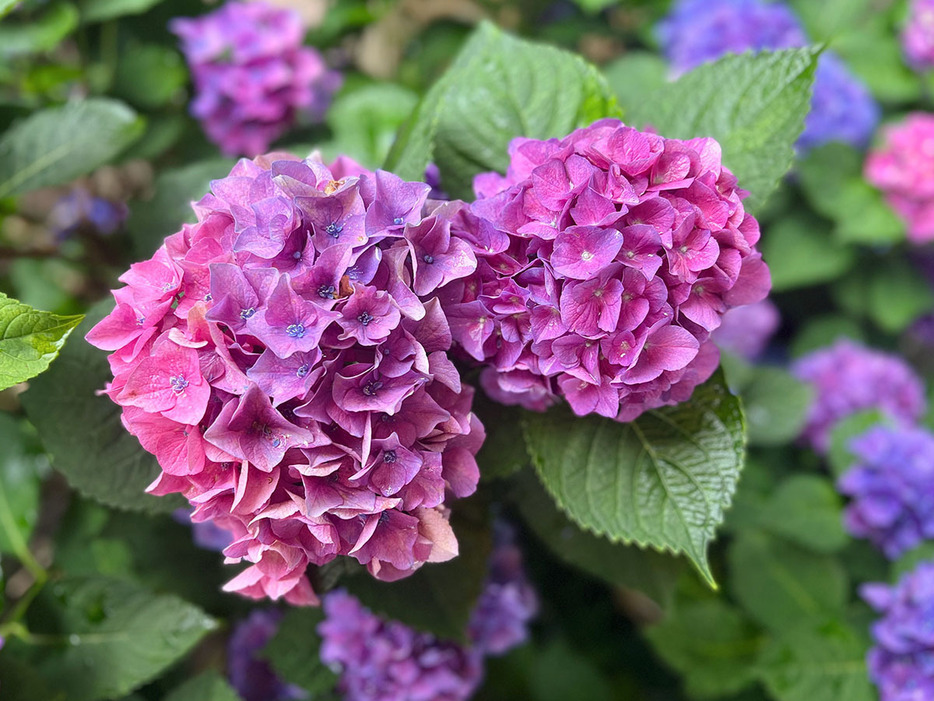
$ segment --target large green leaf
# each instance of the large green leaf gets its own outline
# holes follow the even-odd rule
[[[683,562],[666,555],[611,541],[583,530],[573,523],[559,510],[537,479],[527,472],[517,480],[513,493],[526,524],[545,545],[562,561],[614,586],[640,590],[663,606],[669,602],[679,575],[684,569]]]
[[[142,120],[129,107],[118,101],[105,98],[90,98],[58,107],[41,110],[14,126],[0,137],[0,198],[18,194],[43,187],[65,183],[90,172],[112,159],[142,134],[144,126]]]
[[[390,153],[386,167],[410,178],[420,177],[429,161],[434,160],[440,167],[445,190],[455,197],[470,197],[473,176],[484,171],[505,171],[509,161],[508,144],[514,137],[545,138],[564,136],[575,128],[604,117],[619,115],[618,107],[605,80],[598,70],[579,57],[566,51],[516,38],[486,22],[481,24],[464,46],[450,68],[425,97]]]
[[[719,597],[700,600],[680,602],[660,624],[646,628],[645,634],[661,658],[682,676],[687,693],[693,698],[720,697],[737,692],[752,684],[755,679],[755,660],[767,638],[737,609]]]
[[[173,596],[156,595],[129,582],[101,577],[63,579],[49,586],[59,618],[52,630],[37,629],[31,632],[61,637],[62,646],[44,656],[41,666],[45,681],[52,687],[67,690],[69,701],[94,701],[113,698],[130,692],[156,676],[174,662],[182,657],[208,632],[216,627],[216,622],[199,609]]]
[[[772,533],[783,536],[797,544],[819,553],[834,553],[847,546],[848,538],[842,526],[842,499],[833,486],[826,478],[816,475],[795,475],[783,481],[771,495],[759,514],[759,522],[762,527]]]
[[[581,527],[615,541],[686,554],[711,585],[714,580],[707,561],[707,550],[735,489],[744,458],[744,423],[740,401],[729,393],[719,370],[715,377],[697,389],[689,402],[648,412],[629,424],[598,417],[575,417],[564,406],[544,414],[529,414],[524,422],[526,440],[541,479],[559,506]]]
[[[240,701],[240,698],[226,680],[216,672],[208,671],[187,681],[175,689],[165,697],[163,701]]]
[[[847,574],[837,560],[805,550],[783,539],[753,531],[742,533],[731,545],[729,551],[730,576],[733,593],[750,615],[771,630],[782,632],[808,621],[820,622],[842,613],[847,597]]]
[[[400,581],[388,583],[376,580],[361,569],[340,580],[341,584],[376,614],[400,621],[416,629],[426,631],[445,639],[463,640],[471,613],[482,590],[488,567],[488,557],[492,547],[487,504],[477,495],[469,500],[455,503],[451,523],[459,545],[459,555],[448,562],[424,564],[415,574]]]
[[[7,15],[21,0],[0,0],[0,19]]]
[[[115,508],[169,512],[182,504],[181,500],[173,497],[155,497],[144,493],[145,488],[160,472],[154,457],[143,450],[135,438],[126,431],[120,420],[121,409],[107,397],[97,394],[112,377],[105,353],[90,346],[83,338],[87,331],[112,308],[112,302],[104,302],[93,309],[78,328],[78,339],[66,346],[56,363],[32,383],[21,399],[28,416],[37,429],[55,468],[62,472],[74,488],[86,495]]]
[[[865,660],[868,643],[863,636],[844,624],[837,622],[820,623],[805,620],[795,629],[777,638],[764,652],[759,664],[762,680],[776,701],[873,701],[878,698],[869,680]]]
[[[63,316],[35,309],[0,292],[0,391],[36,376],[47,369],[49,365],[58,355],[70,334],[81,321],[83,316]]]
[[[50,6],[38,19],[24,20],[11,20],[0,25],[0,57],[4,58],[21,54],[37,53],[51,51],[78,26],[78,13],[74,6],[66,2],[61,2]],[[0,17],[4,16],[9,9],[4,7],[5,3],[0,2]]]
[[[80,5],[82,23],[91,23],[102,22],[122,16],[140,14],[159,4],[163,0],[81,0]]]
[[[854,250],[831,236],[829,223],[805,211],[792,212],[764,230],[760,247],[770,267],[774,292],[823,283],[838,278],[851,268],[855,260]]]
[[[811,90],[819,48],[802,48],[725,57],[714,63],[703,65],[641,101],[628,106],[627,117],[636,124],[653,126],[662,135],[675,138],[715,137],[723,147],[723,162],[738,177],[740,186],[752,192],[747,204],[752,210],[761,205],[793,163],[795,142],[803,129],[810,102]]]
[[[334,135],[333,146],[369,167],[377,167],[386,157],[398,129],[415,107],[417,100],[415,93],[399,85],[388,83],[373,83],[339,96],[328,110],[327,121]],[[424,174],[424,170],[416,179],[421,180]]]
[[[321,640],[316,628],[324,617],[322,609],[301,608],[288,611],[279,624],[276,634],[262,650],[259,654],[268,660],[280,678],[311,693],[313,698],[318,694],[331,690],[336,686],[337,676],[321,660],[319,655]]]
[[[20,554],[29,549],[27,545],[38,516],[41,458],[29,452],[26,445],[26,437],[19,423],[8,414],[0,413],[0,496],[0,553]]]

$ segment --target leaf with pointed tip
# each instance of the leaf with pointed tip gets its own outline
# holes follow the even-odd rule
[[[728,392],[721,372],[694,392],[690,402],[647,412],[631,423],[620,423],[600,417],[576,417],[564,406],[544,414],[528,414],[524,420],[524,431],[533,462],[549,493],[572,520],[585,529],[614,541],[685,554],[711,586],[716,586],[707,560],[707,549],[736,488],[745,453],[744,419],[739,399]]]

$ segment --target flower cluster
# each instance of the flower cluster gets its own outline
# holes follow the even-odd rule
[[[934,473],[934,436],[922,429],[901,429],[878,426],[850,442],[850,448],[856,457],[856,462],[838,482],[839,490],[852,499],[845,512],[845,525],[854,536],[867,538],[890,559],[895,559],[924,540],[934,537]]]
[[[919,564],[913,571],[906,573],[895,586],[880,584],[866,584],[859,589],[862,596],[882,617],[871,626],[875,644],[868,653],[867,660],[871,678],[879,689],[881,701],[925,701],[934,697],[934,605],[934,561]]]
[[[626,422],[648,409],[685,400],[715,369],[719,355],[709,337],[728,308],[763,300],[771,284],[768,270],[754,246],[760,237],[758,223],[744,209],[735,177],[721,165],[720,145],[712,139],[676,140],[638,131],[607,118],[559,140],[514,139],[510,147],[511,160],[507,175],[482,174],[474,181],[478,199],[454,226],[458,236],[469,242],[479,262],[475,274],[446,286],[439,294],[457,344],[474,359],[488,364],[480,380],[489,395],[499,401],[541,411],[562,394],[577,415],[596,413]]]
[[[246,618],[236,624],[228,641],[227,654],[228,677],[239,698],[245,701],[296,701],[308,698],[308,694],[301,688],[283,682],[276,674],[268,662],[257,655],[276,634],[282,615],[277,609],[259,610],[254,611]]]
[[[911,0],[909,17],[902,33],[902,46],[909,63],[917,70],[926,70],[934,68],[934,0]]]
[[[934,115],[918,112],[910,114],[903,122],[884,128],[883,133],[883,142],[880,148],[871,152],[865,163],[864,173],[867,180],[883,192],[888,203],[906,223],[909,239],[917,243],[923,243],[934,240]]]
[[[849,340],[841,339],[831,346],[811,353],[797,360],[792,367],[792,373],[799,379],[811,385],[815,391],[815,399],[812,403],[802,435],[818,452],[826,452],[829,447],[831,430],[840,420],[865,410],[879,409],[898,424],[911,425],[924,413],[925,403],[923,383],[913,370],[898,356],[866,348]]]
[[[470,697],[482,680],[484,655],[500,655],[526,641],[528,623],[537,612],[537,599],[522,570],[521,553],[508,539],[495,548],[491,561],[491,570],[482,594],[472,614],[468,630],[468,646],[440,639],[430,634],[416,631],[397,621],[386,621],[370,612],[355,598],[341,589],[324,596],[323,607],[326,617],[317,629],[323,638],[321,659],[340,673],[339,689],[347,701],[461,701]]]
[[[748,360],[754,360],[762,354],[781,323],[779,310],[775,304],[767,299],[753,304],[732,308],[723,316],[721,325],[713,332],[712,337],[719,347],[725,350]]]
[[[160,495],[179,491],[193,504],[193,521],[211,520],[232,533],[233,541],[224,551],[229,560],[254,563],[226,586],[254,598],[268,596],[306,605],[317,601],[304,570],[350,554],[383,581],[404,577],[426,562],[449,559],[458,552],[444,499],[472,494],[480,477],[474,457],[485,435],[471,410],[472,395],[446,354],[453,337],[434,290],[475,270],[476,261],[468,246],[450,236],[450,227],[463,205],[449,202],[424,215],[428,185],[406,182],[386,172],[369,173],[343,157],[329,168],[318,160],[273,155],[252,161],[242,160],[195,205],[198,222],[169,237],[151,260],[135,264],[120,278],[127,286],[114,292],[117,308],[88,333],[89,342],[108,351],[114,378],[106,393],[123,408],[123,424],[159,461],[163,472],[148,490]]]
[[[809,42],[797,18],[787,6],[780,2],[764,2],[760,0],[679,0],[668,17],[659,25],[658,34],[665,53],[675,71],[680,73],[729,53],[742,53],[749,50],[771,50],[804,46]],[[815,78],[812,106],[807,118],[805,130],[799,141],[799,147],[807,149],[835,140],[844,141],[858,147],[866,146],[879,118],[879,109],[870,92],[832,52],[826,52],[820,57]]]
[[[191,106],[192,114],[201,121],[206,132],[225,154],[255,156],[263,152],[292,125],[300,114],[314,120],[321,119],[341,81],[340,75],[328,69],[318,51],[302,45],[304,30],[300,16],[294,11],[272,7],[261,2],[228,2],[213,12],[198,18],[173,20],[169,27],[179,37],[192,73],[196,94]]]

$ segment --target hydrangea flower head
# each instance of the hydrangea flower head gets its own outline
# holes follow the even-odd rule
[[[934,435],[920,428],[893,428],[878,426],[851,441],[850,448],[857,458],[856,462],[838,482],[839,490],[852,498],[845,512],[845,526],[854,536],[867,538],[890,559],[895,559],[924,540],[934,537],[934,466]]]
[[[322,637],[321,659],[340,674],[338,689],[347,701],[462,701],[472,696],[482,679],[484,655],[501,655],[525,641],[528,623],[537,612],[537,598],[522,570],[521,554],[507,529],[494,550],[483,592],[473,611],[467,632],[468,646],[440,639],[431,634],[416,631],[397,621],[387,621],[373,614],[354,597],[342,590],[330,592],[323,599],[325,619],[317,628]]]
[[[123,408],[123,423],[158,460],[163,472],[149,489],[153,494],[181,493],[192,503],[194,522],[211,521],[231,533],[232,543],[223,550],[229,561],[253,563],[226,587],[255,598],[269,597],[307,605],[317,601],[305,572],[308,565],[323,565],[340,555],[352,556],[383,581],[404,577],[426,562],[452,558],[458,549],[448,522],[447,500],[472,494],[480,477],[474,457],[485,435],[471,408],[472,394],[447,356],[453,337],[433,287],[474,272],[476,259],[448,233],[463,204],[449,203],[424,213],[428,185],[406,182],[386,172],[369,173],[343,157],[330,167],[317,160],[274,155],[241,161],[194,206],[199,221],[170,236],[150,260],[135,264],[120,278],[127,286],[115,292],[116,308],[87,334],[89,342],[108,351],[114,378],[106,393]],[[428,249],[434,254],[440,273],[424,258]]]
[[[721,325],[713,332],[712,338],[721,348],[749,360],[754,360],[762,354],[780,324],[780,313],[775,304],[767,299],[753,304],[732,308],[723,316]]]
[[[225,154],[255,156],[262,153],[302,115],[314,120],[321,119],[341,81],[340,74],[329,70],[318,52],[302,45],[304,29],[298,12],[273,7],[262,2],[227,2],[209,14],[196,18],[177,18],[170,23],[170,29],[179,37],[192,73],[196,94],[191,106],[192,114],[200,120],[208,136]]]
[[[899,123],[884,128],[881,146],[870,153],[865,163],[864,173],[867,180],[882,191],[888,203],[906,223],[908,238],[915,243],[923,243],[934,240],[934,115],[919,112],[915,112]]]
[[[784,3],[759,0],[677,0],[667,18],[659,25],[658,35],[665,54],[677,75],[704,63],[715,60],[726,54],[739,54],[749,51],[774,50],[801,47],[808,43],[807,37],[797,17]],[[843,141],[858,147],[866,146],[879,118],[879,108],[868,90],[833,52],[825,52],[819,59],[811,108],[798,146],[804,150],[832,141]]]
[[[285,683],[277,676],[269,663],[257,655],[276,634],[282,616],[281,612],[274,609],[258,609],[236,624],[228,642],[228,678],[242,701],[297,701],[308,698],[308,694],[301,688]]]
[[[928,70],[934,67],[934,2],[930,0],[911,0],[908,19],[901,36],[903,49],[909,64],[917,70]]]
[[[511,162],[506,176],[483,173],[474,181],[478,199],[457,223],[457,235],[470,242],[479,264],[475,273],[444,288],[441,297],[455,340],[466,353],[487,366],[480,380],[489,395],[502,402],[541,411],[563,395],[577,415],[595,413],[627,422],[650,408],[683,401],[715,370],[719,355],[709,337],[729,308],[762,300],[770,287],[770,275],[755,246],[759,238],[759,224],[744,209],[736,178],[721,164],[720,145],[712,139],[677,140],[640,132],[609,118],[557,140],[514,139],[510,147]]]
[[[831,430],[840,420],[862,411],[878,409],[899,424],[910,425],[919,419],[925,408],[924,390],[922,381],[905,361],[895,355],[871,349],[842,338],[831,346],[805,355],[793,364],[792,372],[798,379],[811,385],[815,391],[815,398],[811,405],[802,436],[818,452],[826,452],[829,447]]]
[[[863,585],[860,590],[862,596],[882,617],[872,625],[873,646],[867,656],[870,677],[879,689],[881,701],[924,701],[934,697],[934,562],[923,562],[912,571],[905,574],[895,586],[874,583]]]

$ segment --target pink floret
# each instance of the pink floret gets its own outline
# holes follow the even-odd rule
[[[475,491],[479,475],[475,457],[485,435],[471,408],[473,390],[463,384],[448,356],[453,333],[429,282],[414,291],[415,279],[446,281],[475,272],[476,260],[448,240],[451,220],[461,215],[464,204],[450,203],[428,212],[426,184],[405,182],[385,172],[370,173],[342,158],[335,173],[319,160],[270,155],[252,161],[242,160],[194,206],[199,221],[170,236],[149,262],[136,264],[121,279],[127,286],[115,292],[117,307],[88,334],[89,342],[109,351],[114,378],[105,392],[123,408],[123,423],[158,460],[163,472],[148,490],[157,495],[180,492],[192,503],[194,522],[212,522],[231,533],[227,561],[250,563],[226,588],[254,598],[282,598],[294,604],[318,603],[305,570],[350,555],[383,581],[405,577],[426,563],[451,558],[458,550],[448,522],[449,502]],[[435,251],[444,273],[434,278],[419,272],[432,265],[424,251]]]
[[[469,243],[478,262],[475,273],[444,286],[438,295],[450,320],[454,340],[464,353],[485,366],[480,383],[493,399],[541,412],[563,396],[577,415],[595,413],[622,421],[631,420],[646,410],[683,401],[715,370],[719,357],[710,337],[728,309],[763,300],[770,287],[770,274],[755,246],[759,238],[758,222],[744,210],[736,179],[721,163],[720,144],[709,138],[681,141],[639,131],[607,118],[559,140],[514,139],[510,147],[510,165],[505,176],[488,172],[475,178],[478,200],[455,219],[451,232]]]

